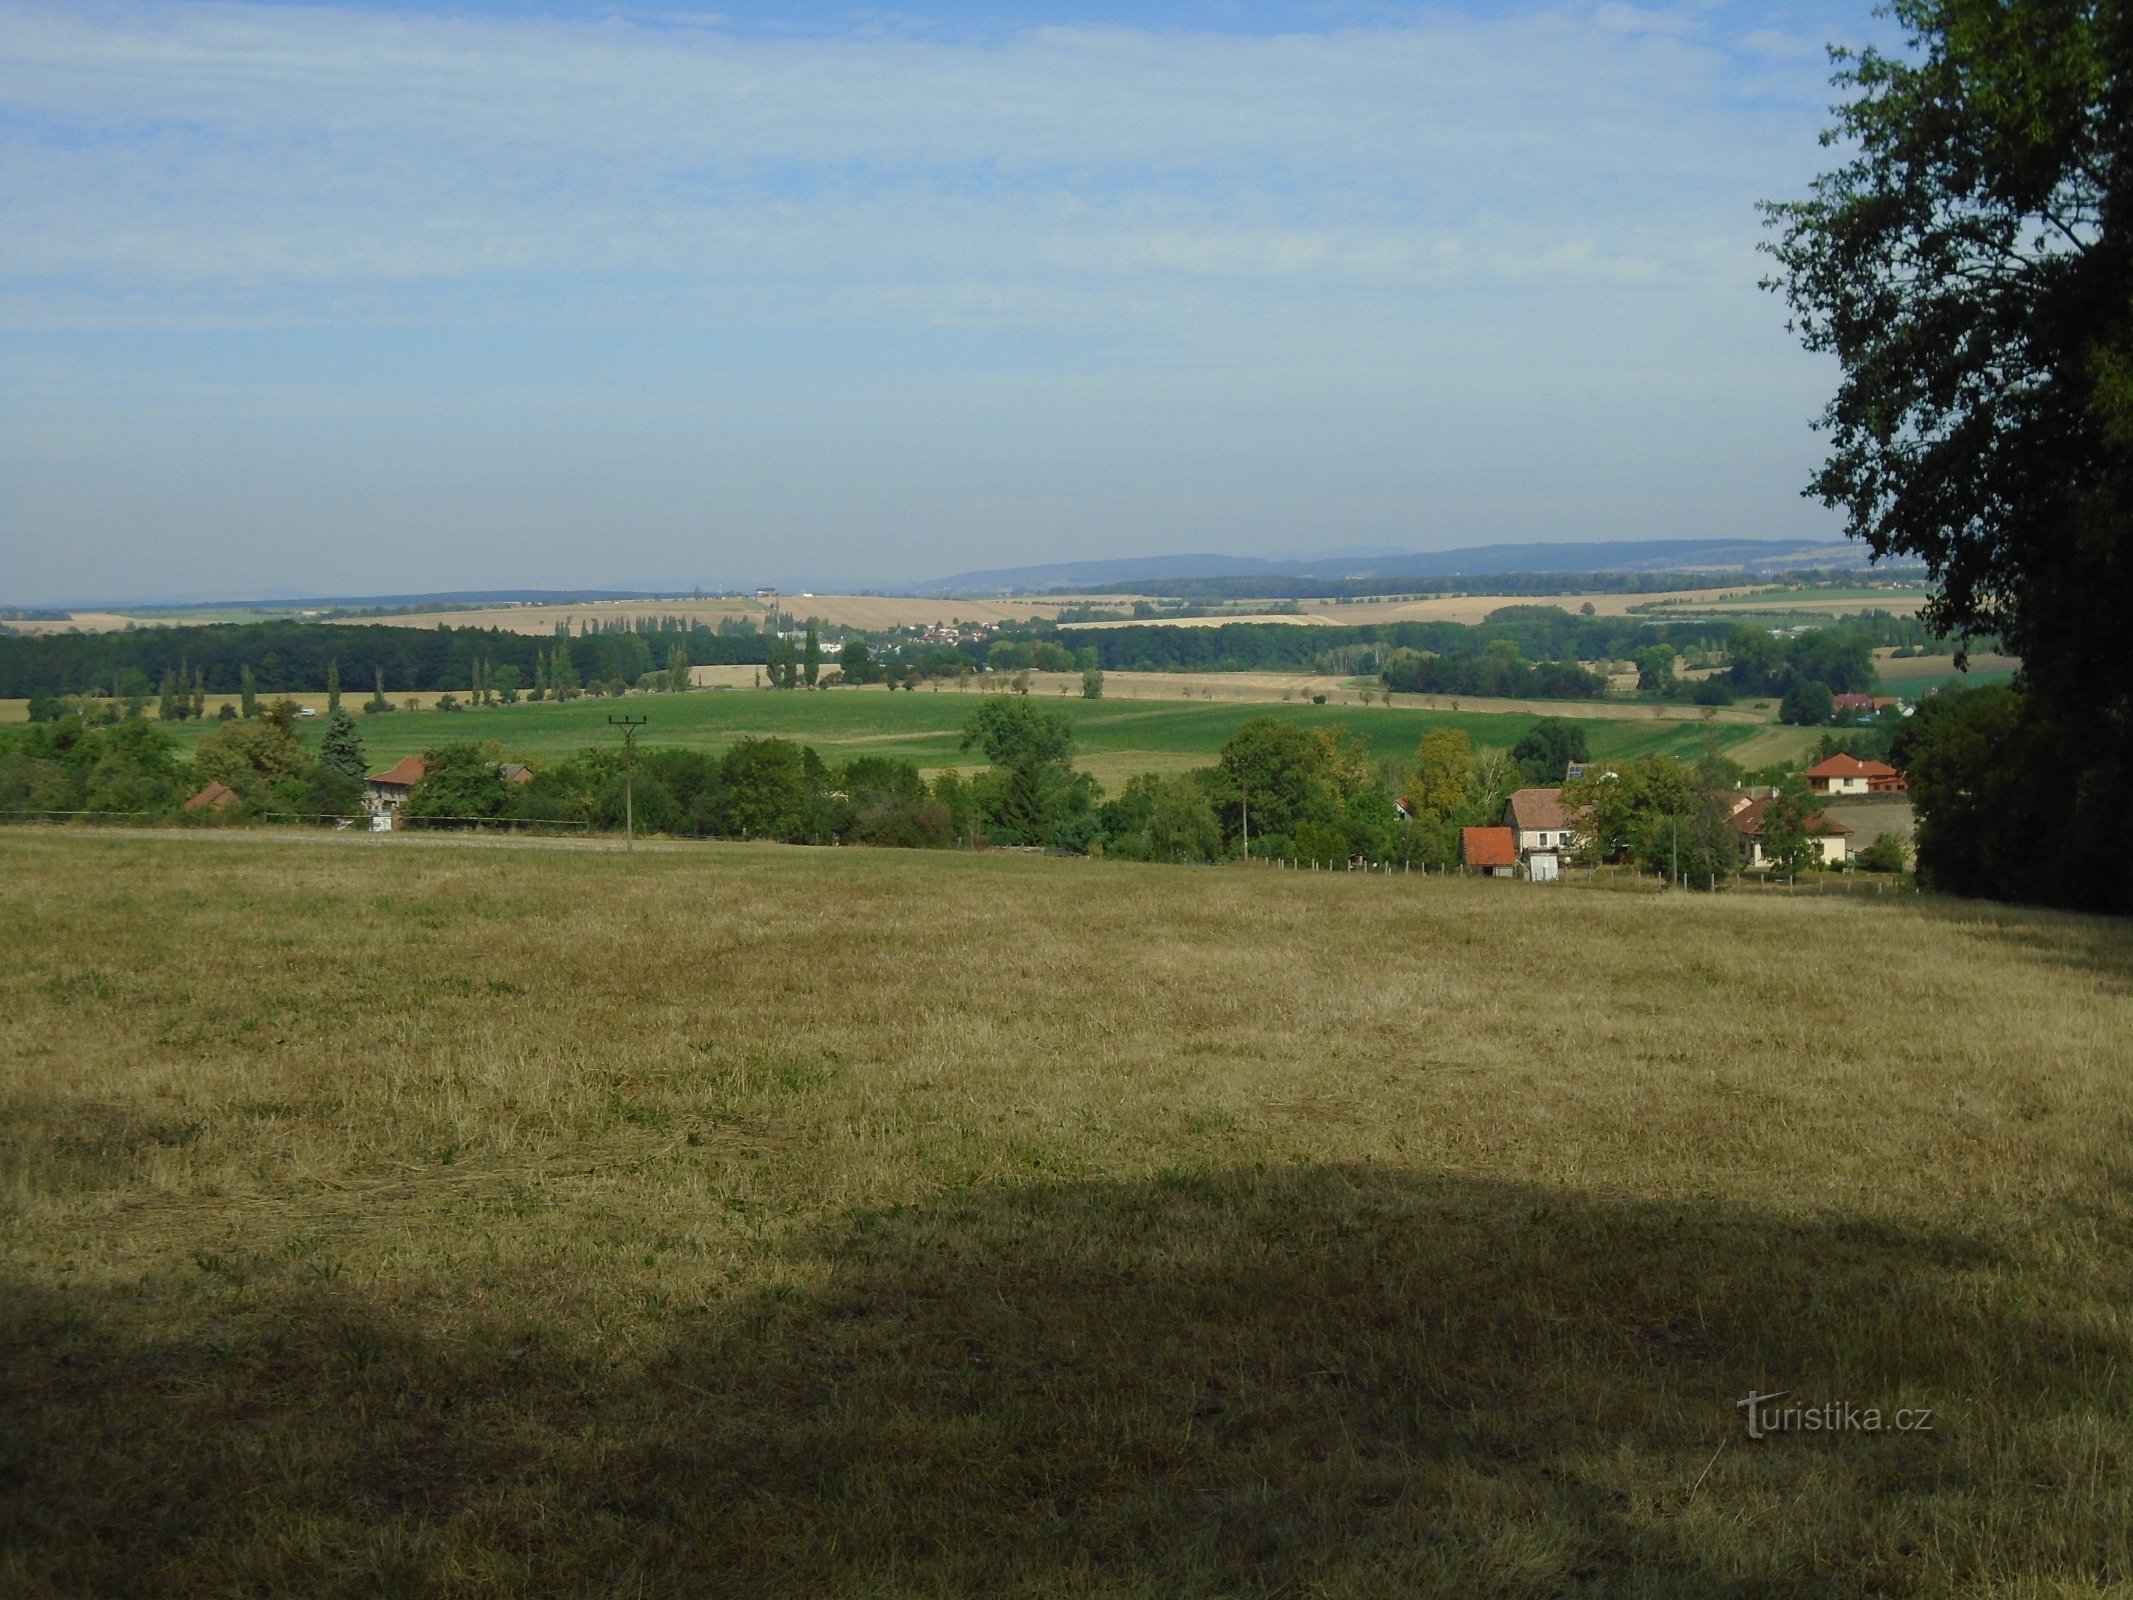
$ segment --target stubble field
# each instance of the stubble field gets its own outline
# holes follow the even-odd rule
[[[430,839],[112,835],[0,832],[0,1589],[10,1594],[806,1595],[2091,1594],[2133,1582],[2127,1136],[2133,1121],[2133,941],[2121,925],[1929,901],[1708,898],[1513,884],[781,847],[519,848]],[[1747,1391],[1909,1414],[1925,1428],[1747,1438],[1733,1400]]]

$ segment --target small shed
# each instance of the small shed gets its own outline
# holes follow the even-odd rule
[[[240,794],[218,781],[212,781],[184,802],[184,809],[188,811],[226,811],[242,803]]]
[[[1465,867],[1486,876],[1507,878],[1515,876],[1518,857],[1514,832],[1510,827],[1466,827],[1461,830],[1462,861]]]

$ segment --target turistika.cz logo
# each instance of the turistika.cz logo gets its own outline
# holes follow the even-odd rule
[[[1748,1437],[1759,1440],[1775,1433],[1801,1432],[1860,1433],[1932,1431],[1934,1411],[1930,1408],[1903,1408],[1891,1412],[1841,1401],[1776,1405],[1794,1392],[1780,1391],[1766,1394],[1750,1393],[1735,1402],[1736,1408],[1744,1412]]]

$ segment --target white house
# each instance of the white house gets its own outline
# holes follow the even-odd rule
[[[1559,876],[1561,858],[1573,844],[1574,822],[1562,804],[1560,788],[1525,788],[1515,791],[1507,801],[1502,823],[1513,832],[1516,852],[1531,879],[1548,882]]]

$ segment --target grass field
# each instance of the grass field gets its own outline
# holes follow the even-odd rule
[[[0,929],[0,1590],[12,1595],[1790,1595],[2095,1594],[2133,1583],[2133,1191],[2133,940],[2123,925],[1927,901],[1690,897],[1471,881],[1155,868],[1023,857],[702,846],[615,852],[324,836],[126,836],[0,831]],[[1912,1431],[1745,1434],[1736,1396],[1784,1390],[1792,1402],[1932,1413]]]
[[[722,749],[743,736],[777,736],[811,744],[828,760],[870,753],[908,758],[928,768],[984,765],[981,753],[959,749],[962,728],[983,695],[946,688],[908,693],[856,690],[803,693],[739,690],[672,696],[534,704],[447,713],[427,711],[357,719],[373,767],[448,740],[496,740],[508,755],[535,763],[613,740],[607,717],[624,713],[650,717],[642,743]],[[1175,770],[1211,762],[1229,737],[1251,717],[1267,715],[1309,726],[1341,726],[1352,730],[1379,755],[1410,755],[1430,727],[1450,724],[1467,730],[1477,746],[1511,746],[1541,714],[1575,716],[1576,705],[1551,706],[1546,712],[1457,712],[1424,708],[1244,701],[1083,700],[1051,693],[1040,702],[1070,714],[1077,725],[1076,761],[1113,789],[1137,771]],[[1760,749],[1775,735],[1782,744],[1800,744],[1796,730],[1777,730],[1762,723],[1645,718],[1597,719],[1585,724],[1595,756],[1622,759],[1655,752],[1694,757],[1708,734],[1723,750]],[[210,723],[175,725],[181,740],[196,740]]]
[[[2012,681],[2020,663],[2017,657],[1982,653],[1970,656],[1967,671],[1957,672],[1952,654],[1895,659],[1889,650],[1876,650],[1876,663],[1886,692],[1901,695],[1914,694],[1925,688],[1956,682],[1970,688]]]

